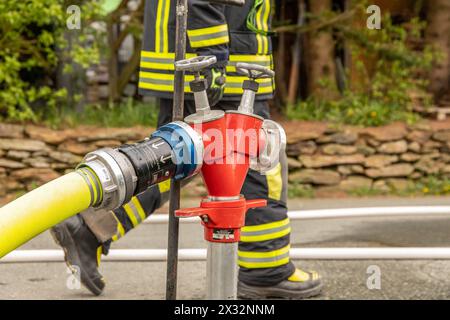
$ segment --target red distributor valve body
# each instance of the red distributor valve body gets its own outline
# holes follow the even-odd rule
[[[202,223],[205,228],[204,235],[206,240],[212,242],[238,242],[240,238],[240,230],[245,224],[245,215],[248,209],[267,205],[267,201],[263,199],[246,200],[240,193],[243,184],[249,169],[251,158],[257,157],[265,142],[261,129],[263,121],[261,117],[251,114],[235,111],[227,111],[223,117],[202,123],[192,123],[191,126],[202,135],[204,146],[204,156],[202,170],[202,176],[208,192],[208,197],[202,200],[200,207],[176,210],[176,216],[181,217],[189,217],[198,216],[202,218]]]

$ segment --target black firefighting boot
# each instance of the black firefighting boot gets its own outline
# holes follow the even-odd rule
[[[267,299],[271,298],[292,299],[303,299],[313,297],[320,294],[323,286],[320,277],[316,271],[303,271],[297,268],[294,273],[287,279],[273,286],[258,286],[248,285],[239,280],[238,285],[238,297],[242,299]]]
[[[103,248],[103,246],[89,229],[80,215],[76,215],[62,222],[51,229],[51,233],[55,241],[63,248],[65,256],[66,263],[74,274],[78,272],[82,284],[95,295],[100,295],[105,287],[104,277],[100,274],[98,269]]]

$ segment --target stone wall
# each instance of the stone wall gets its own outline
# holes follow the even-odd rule
[[[363,188],[383,190],[406,189],[418,179],[431,175],[442,177],[450,177],[450,120],[423,122],[408,126],[402,123],[395,123],[384,127],[362,128],[348,126],[338,128],[330,123],[292,121],[284,123],[288,138],[289,180],[291,184],[320,191],[349,191]],[[107,128],[80,127],[75,129],[57,130],[31,125],[0,124],[0,196],[17,193],[24,190],[29,190],[60,175],[73,168],[87,152],[103,147],[112,147],[128,142],[134,142],[147,136],[153,129],[140,127],[115,129]],[[197,193],[205,189],[195,189]]]
[[[130,128],[110,129],[86,127],[58,131],[32,125],[24,125],[0,124],[0,196],[31,189],[39,185],[55,178],[74,168],[86,153],[102,147],[113,147],[128,142],[134,142],[143,138],[154,130],[147,128]]]
[[[408,126],[403,123],[396,123],[381,127],[362,128],[349,126],[337,128],[331,124],[308,122],[291,122],[285,125],[288,138],[288,144],[287,149],[290,167],[289,182],[324,191],[329,190],[339,190],[347,192],[358,189],[374,189],[384,191],[409,189],[419,179],[427,176],[450,177],[450,121],[445,121],[427,121]]]

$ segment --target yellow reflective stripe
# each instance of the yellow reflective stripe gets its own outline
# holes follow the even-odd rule
[[[235,54],[231,54],[229,58],[230,62],[253,62],[257,61],[262,62],[266,62],[264,61],[271,62],[272,60],[272,55],[253,55]],[[161,52],[145,51],[141,51],[141,57],[153,58],[168,59],[175,59],[175,54],[170,52],[164,53]],[[189,58],[198,56],[194,53],[187,53],[185,57]]]
[[[132,197],[131,201],[132,201],[133,205],[134,204],[141,219],[141,221],[142,221],[146,219],[146,215],[144,210],[141,205],[139,199],[136,197]]]
[[[227,75],[227,77],[226,79],[228,83],[241,83],[246,80],[248,80],[248,77],[242,76],[233,76]],[[264,78],[262,79],[257,79],[257,82],[261,84],[267,83],[271,83],[272,81],[272,79],[268,78]]]
[[[141,71],[139,74],[139,87],[145,89],[160,91],[164,91],[173,92],[174,88],[174,74],[165,74],[159,73],[145,72]],[[194,80],[194,75],[185,75],[185,92],[191,92],[189,84],[190,81]]]
[[[228,27],[226,23],[222,25],[214,26],[205,28],[189,30],[187,32],[192,49],[193,48],[203,47],[208,46],[212,46],[220,44],[229,43]]]
[[[273,262],[250,262],[238,261],[238,266],[250,269],[265,268],[272,268],[284,265],[289,263],[290,260],[288,256],[284,258]]]
[[[241,241],[244,242],[257,242],[270,240],[280,238],[287,235],[291,232],[291,226],[287,228],[278,232],[266,234],[255,236],[241,236]]]
[[[169,178],[168,180],[161,182],[158,184],[159,191],[161,194],[169,191],[170,189],[170,185],[171,185],[170,181],[171,181]]]
[[[121,223],[118,219],[114,213],[113,215],[114,217],[117,222],[117,230],[116,234],[112,237],[112,241],[116,241],[125,235],[125,231]]]
[[[225,87],[224,92],[224,94],[233,94],[242,95],[243,93],[244,92],[242,88],[230,88]],[[257,93],[258,94],[269,94],[273,93],[273,91],[272,87],[260,87]]]
[[[267,252],[260,252],[238,251],[238,262],[239,266],[249,268],[264,268],[280,266],[288,263],[290,259],[289,256],[290,245],[283,247],[283,248]]]
[[[192,41],[191,39],[190,43],[192,48],[196,48],[203,47],[211,46],[228,43],[229,41],[229,36],[224,36],[222,37],[205,40],[196,41]]]
[[[139,87],[145,89],[153,90],[158,91],[162,91],[173,92],[174,90],[174,89],[173,85],[164,85],[148,83],[143,82],[139,82]],[[187,92],[186,88],[185,86],[185,91]]]
[[[283,182],[282,183],[281,165],[279,162],[276,167],[266,173],[266,178],[268,186],[268,197],[272,199],[279,200],[281,199],[282,190],[282,186]]]
[[[271,9],[271,5],[270,0],[265,0],[263,5],[265,10],[264,12],[262,29],[265,31],[269,31],[268,22]],[[263,54],[267,54],[269,47],[269,43],[268,36],[263,36],[264,49],[262,52]]]
[[[142,58],[140,63],[141,69],[151,69],[157,72],[140,71],[139,88],[157,91],[173,92],[173,74],[161,73],[157,70],[174,71],[174,64],[173,62],[175,57],[174,53],[161,53],[149,51],[141,51]],[[230,65],[226,67],[228,72],[236,72],[235,66],[237,62],[242,62],[257,63],[269,67],[272,65],[272,55],[247,55],[242,54],[238,55],[230,55]],[[242,76],[234,76],[228,75],[224,91],[225,94],[239,95],[243,94],[242,84],[246,77]],[[257,94],[269,94],[273,93],[274,81],[271,79],[257,79],[261,85]],[[185,92],[191,93],[189,82],[195,78],[191,75],[185,75]],[[187,54],[187,58],[195,57],[197,54]]]
[[[232,62],[250,62],[261,61],[259,62],[267,61],[271,61],[271,55],[230,55],[230,59],[228,59]]]
[[[155,29],[155,52],[168,52],[168,24],[170,8],[170,0],[159,0],[157,10],[157,15]]]
[[[140,66],[144,68],[154,69],[169,70],[174,70],[174,65],[175,53],[162,53],[146,51],[141,51],[141,58],[166,59],[173,60],[168,63],[149,62],[141,60]],[[232,68],[234,73],[236,63],[241,62],[255,63],[270,67],[273,69],[272,60],[272,55],[230,55],[229,61],[230,63],[227,69]],[[187,58],[197,57],[197,55],[191,53],[186,55]]]
[[[262,54],[263,52],[263,36],[260,34],[256,34],[257,44],[257,49],[258,54]],[[262,28],[261,23],[261,16],[264,5],[263,3],[259,9],[256,15],[256,25],[257,29],[261,29]]]
[[[240,62],[246,62],[261,65],[273,69],[271,60],[271,56],[259,55],[255,55],[257,56],[242,56],[242,59],[230,58],[229,63],[226,68],[227,73],[228,72],[237,72],[236,68],[236,64]]]
[[[276,267],[287,264],[290,260],[288,256],[284,258],[273,262],[248,262],[238,261],[238,266],[250,269],[263,268],[271,268]]]
[[[263,4],[262,4],[257,13],[256,18],[256,24],[257,28],[264,31],[268,31],[269,27],[268,22],[270,16],[271,6],[270,0],[264,0]],[[266,54],[268,51],[269,43],[268,36],[260,34],[256,34],[256,37],[258,45],[258,54]]]
[[[157,15],[155,27],[155,51],[157,52],[161,52],[161,28],[162,24],[161,22],[163,13],[163,9],[165,2],[165,0],[159,0],[157,10]]]
[[[131,202],[126,204],[122,207],[124,208],[127,215],[131,221],[133,225],[133,227],[136,227],[139,223],[138,219],[133,209],[134,209],[134,206]]]
[[[283,248],[272,251],[266,252],[258,252],[242,251],[238,250],[238,256],[241,258],[271,258],[279,256],[289,252],[290,248],[290,245],[288,245],[284,247]]]
[[[141,51],[141,56],[144,57],[153,58],[170,59],[174,60],[175,58],[175,53],[167,52],[161,52],[145,51]],[[186,53],[186,58],[190,58],[195,57],[198,55],[194,53]]]
[[[252,226],[245,226],[240,230],[243,232],[252,232],[268,230],[277,228],[285,226],[289,224],[290,222],[289,218],[287,218],[282,220],[274,222],[263,224],[256,225]]]
[[[159,73],[145,72],[141,71],[139,74],[139,77],[142,78],[152,79],[165,80],[174,81],[174,75],[172,74],[165,74]],[[185,78],[186,81],[191,81],[195,79],[196,78],[192,75],[186,75]]]
[[[140,63],[140,67],[143,68],[161,70],[175,70],[174,65],[175,64],[168,64],[149,62],[141,61]]]
[[[145,72],[141,71],[139,74],[139,77],[142,78],[149,78],[165,80],[169,80],[173,81],[174,79],[174,75],[172,74],[165,74],[159,73]]]
[[[97,249],[97,266],[100,266],[102,253],[102,246],[99,246]]]
[[[166,0],[165,3],[165,7],[163,25],[163,31],[164,29],[163,36],[163,52],[168,52],[169,47],[168,32],[168,26],[170,7],[170,0]]]
[[[206,35],[211,34],[223,32],[228,31],[228,26],[227,24],[223,24],[221,25],[220,25],[204,28],[188,30],[187,31],[189,37],[194,36]]]
[[[241,235],[241,242],[256,242],[270,240],[280,238],[290,233],[291,229],[290,225],[289,218],[283,220],[270,223],[257,225],[253,226],[246,226],[242,228]]]

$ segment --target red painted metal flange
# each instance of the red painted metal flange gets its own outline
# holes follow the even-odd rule
[[[240,230],[245,224],[245,215],[248,209],[258,207],[263,207],[267,205],[267,201],[263,199],[258,199],[246,200],[242,195],[239,200],[225,201],[211,201],[208,199],[204,199],[201,203],[200,207],[194,208],[181,209],[176,211],[176,216],[182,218],[200,216],[204,227],[204,234],[205,240],[212,242],[220,242],[224,243],[237,242],[240,240]]]

